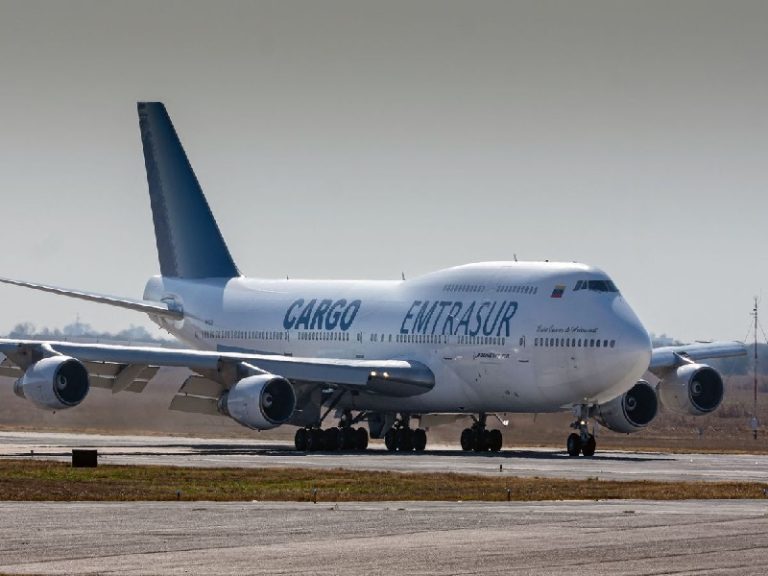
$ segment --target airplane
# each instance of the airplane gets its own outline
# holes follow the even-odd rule
[[[4,278],[0,282],[141,312],[189,347],[182,349],[0,339],[0,375],[15,377],[14,392],[42,409],[59,410],[80,405],[93,387],[140,393],[162,366],[186,367],[192,374],[185,378],[170,405],[171,410],[229,417],[249,429],[264,430],[286,425],[296,425],[295,448],[300,451],[366,450],[370,438],[383,439],[388,451],[422,452],[427,444],[427,422],[470,415],[474,424],[462,431],[459,441],[463,451],[498,452],[504,443],[501,430],[489,427],[488,418],[511,413],[573,412],[574,420],[565,446],[569,456],[594,456],[597,442],[588,425],[594,421],[615,432],[636,433],[651,424],[661,407],[691,416],[711,413],[720,405],[725,391],[721,374],[700,360],[745,355],[745,346],[738,342],[716,342],[652,349],[648,332],[609,276],[598,268],[581,263],[509,261],[474,263],[428,273],[412,279],[371,281],[262,279],[244,277],[233,260],[163,103],[139,102],[137,108],[161,274],[148,279],[142,299],[125,298]]]

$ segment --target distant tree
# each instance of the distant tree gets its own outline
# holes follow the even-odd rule
[[[9,334],[9,338],[19,339],[23,339],[31,336],[36,333],[36,328],[33,323],[27,322],[23,322],[15,325],[13,329]]]

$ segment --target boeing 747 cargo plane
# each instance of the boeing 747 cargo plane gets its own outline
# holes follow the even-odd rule
[[[610,277],[599,269],[585,264],[541,262],[489,262],[464,265],[401,281],[272,280],[243,277],[226,245],[163,104],[138,103],[138,112],[161,274],[148,280],[142,299],[123,298],[6,279],[2,282],[142,312],[189,347],[181,349],[98,345],[48,341],[0,340],[0,374],[15,377],[14,391],[43,409],[58,410],[80,405],[93,385],[117,392],[142,392],[161,366],[187,367],[192,373],[180,385],[169,409],[228,417],[249,428],[263,430],[287,424],[297,426],[296,450],[364,450],[370,437],[383,438],[389,451],[424,451],[428,439],[422,422],[433,415],[471,415],[474,423],[460,435],[462,450],[495,451],[502,449],[502,432],[488,427],[488,415],[571,411],[575,418],[566,445],[570,456],[593,455],[597,444],[589,426],[593,419],[615,432],[632,433],[647,427],[660,407],[691,415],[709,414],[720,405],[725,390],[720,374],[701,359],[746,354],[743,344],[732,342],[652,349],[648,333]]]

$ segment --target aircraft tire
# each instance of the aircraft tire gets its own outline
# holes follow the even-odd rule
[[[409,428],[400,428],[397,433],[397,442],[398,450],[402,452],[410,452],[413,448],[413,431]]]
[[[340,445],[340,432],[339,428],[332,427],[323,431],[323,443],[326,450],[331,451],[335,451],[339,449]]]
[[[340,429],[339,444],[340,450],[347,451],[356,449],[356,437],[355,430],[350,427],[345,427]]]
[[[461,434],[460,441],[461,447],[463,451],[471,451],[473,442],[472,441],[473,431],[469,428],[465,428]]]
[[[396,432],[394,429],[390,429],[385,433],[385,437],[384,439],[387,450],[391,452],[396,450],[397,446],[396,441]]]
[[[475,452],[483,452],[489,450],[489,445],[490,431],[485,429],[475,431],[474,436],[474,445],[473,447]]]
[[[295,447],[297,451],[307,451],[307,429],[303,428],[300,428],[296,431],[294,439]]]
[[[420,452],[424,451],[427,441],[427,435],[425,430],[418,428],[420,429],[415,430],[413,436],[413,447],[415,451]]]
[[[580,435],[576,433],[572,433],[568,436],[567,443],[567,452],[570,457],[577,457],[582,449]]]
[[[355,430],[355,449],[358,451],[365,451],[368,446],[369,438],[367,430],[361,427]]]
[[[312,429],[308,431],[307,438],[307,450],[311,452],[323,450],[324,449],[323,440],[323,431],[320,429]]]
[[[587,441],[581,446],[581,450],[582,454],[586,457],[590,457],[594,456],[596,449],[596,441],[593,435],[590,434]]]
[[[501,431],[497,429],[494,429],[490,431],[488,440],[489,448],[492,452],[500,452],[503,442],[503,437]]]

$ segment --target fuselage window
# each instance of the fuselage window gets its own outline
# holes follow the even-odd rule
[[[594,339],[591,339],[590,342],[590,347],[594,347],[595,346],[595,342]]]
[[[596,342],[596,346],[599,347],[600,347],[601,343],[602,342],[598,339]]]
[[[610,343],[610,347],[613,348],[615,347],[615,340],[611,340]]]

